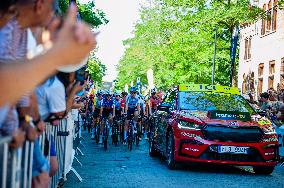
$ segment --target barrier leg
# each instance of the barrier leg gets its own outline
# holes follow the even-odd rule
[[[80,154],[80,155],[85,156],[83,152],[81,151],[79,147],[77,147],[76,150],[78,150]]]
[[[29,164],[28,169],[29,167],[28,172],[28,186],[26,187],[32,187],[32,171],[33,157],[34,143],[32,142],[30,142],[30,145],[31,149],[30,147],[29,160]]]
[[[85,145],[80,141],[80,145],[82,145],[84,149],[86,149]]]
[[[81,165],[79,166],[83,166],[81,162],[80,162],[76,156],[73,157],[77,160],[76,161]]]
[[[24,157],[23,172],[24,174],[23,178],[23,182],[22,186],[23,188],[27,187],[28,173],[28,160],[29,152],[28,154],[29,148],[29,144],[30,143],[26,142],[24,148]]]
[[[81,177],[73,167],[71,167],[71,170],[76,176],[79,180],[81,183],[83,180]]]
[[[8,145],[6,142],[4,145],[3,158],[2,165],[3,163],[2,172],[2,185],[1,185],[3,188],[6,187],[7,177],[7,167],[8,163],[7,165],[8,151]]]
[[[17,165],[17,158],[16,154],[17,156],[17,152],[18,151],[14,150],[10,153],[12,153],[12,164],[11,173],[12,171],[11,176],[11,186],[10,184],[11,188],[17,187],[16,186],[16,181]]]

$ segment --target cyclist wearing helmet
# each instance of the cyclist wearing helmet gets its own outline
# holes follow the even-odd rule
[[[111,97],[111,95],[108,91],[105,96],[105,100],[104,98],[101,110],[101,113],[103,120],[106,120],[108,118],[110,126],[111,128],[113,117],[114,113],[115,115],[115,110],[113,101]],[[101,128],[101,132],[99,140],[99,143],[102,144],[102,134],[104,130],[104,125],[105,121],[103,121],[102,120]]]
[[[157,95],[156,94],[156,89],[154,88],[152,89],[151,90],[151,96],[149,102],[149,112],[151,116],[152,114],[153,113],[157,111],[157,107],[160,102],[161,102]]]
[[[94,100],[94,111],[93,116],[95,120],[95,123],[93,127],[92,133],[92,137],[90,138],[94,139],[94,130],[95,126],[97,126],[98,121],[99,123],[100,117],[100,113],[103,102],[103,96],[102,98],[103,93],[100,89],[97,93],[97,97]]]
[[[121,132],[121,124],[120,120],[123,118],[121,118],[123,113],[121,105],[122,107],[122,102],[120,94],[120,92],[118,91],[114,93],[114,100],[113,98],[115,110],[114,116],[116,123],[117,123],[119,132]]]
[[[140,108],[139,99],[137,96],[137,91],[136,87],[131,87],[130,90],[130,95],[127,96],[125,106],[125,112],[127,115],[127,117],[124,129],[124,144],[126,144],[127,134],[128,129],[129,125],[129,122],[134,116],[137,121],[140,112]]]
[[[94,108],[93,110],[93,105],[94,95],[92,94],[91,93],[87,102],[86,109],[86,118],[87,122],[88,132],[91,133],[92,121],[93,120],[92,117],[93,112]]]
[[[126,92],[122,92],[121,106],[123,113],[125,113],[125,105],[126,99],[128,95],[128,93]]]
[[[116,117],[120,118],[122,114],[122,106],[121,108],[122,104],[121,106],[122,101],[120,96],[120,92],[115,92],[114,96],[114,100],[113,100],[114,102],[115,112],[114,116],[118,116]]]

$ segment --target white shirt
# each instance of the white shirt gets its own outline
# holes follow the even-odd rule
[[[0,130],[1,128],[3,123],[9,111],[9,107],[10,109],[9,105],[4,105],[6,106],[2,106],[0,109]]]
[[[58,78],[54,76],[46,81],[45,83],[40,86],[36,88],[36,92],[39,110],[40,115],[42,119],[46,119],[51,113],[65,112],[66,108],[65,89],[63,84],[60,82]]]

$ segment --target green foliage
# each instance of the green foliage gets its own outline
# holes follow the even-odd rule
[[[95,56],[94,52],[92,52],[90,57],[89,58],[88,62],[88,66],[87,70],[91,76],[91,79],[95,82],[96,82],[100,85],[102,83],[102,79],[104,75],[105,77],[106,67],[103,63],[102,65],[101,61]]]
[[[77,3],[80,15],[83,20],[91,25],[95,27],[97,27],[101,25],[106,24],[109,22],[104,12],[98,9],[96,9],[94,2],[91,1],[85,4],[80,4],[78,1]],[[67,10],[69,5],[69,0],[59,0],[59,4],[60,10],[63,14],[66,13]]]
[[[145,8],[141,11],[141,20],[136,24],[134,37],[125,41],[124,44],[127,48],[123,57],[118,66],[118,86],[122,87],[139,76],[143,84],[147,84],[146,72],[151,67],[154,71],[155,83],[158,88],[162,89],[166,89],[171,86],[183,83],[211,83],[212,62],[214,46],[214,33],[213,28],[216,27],[218,32],[217,43],[216,71],[215,76],[216,79],[215,84],[229,85],[230,65],[230,52],[231,40],[233,29],[243,23],[253,23],[262,15],[262,11],[256,7],[251,6],[248,0],[185,0],[153,0],[153,6]]]
[[[108,23],[108,19],[106,18],[105,13],[100,10],[95,8],[95,3],[91,1],[86,4],[80,4],[78,1],[77,4],[81,18],[92,26],[94,27],[98,27],[101,25],[106,24]],[[105,74],[106,70],[106,66],[96,57],[95,52],[92,52],[88,60],[88,66],[87,70],[91,76],[91,79],[95,82],[97,82],[100,86],[102,83],[102,79]],[[65,14],[68,8],[69,4],[69,0],[59,0],[59,13],[63,15]]]

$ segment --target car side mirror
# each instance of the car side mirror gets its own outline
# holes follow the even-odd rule
[[[170,112],[171,105],[169,103],[163,102],[157,107],[158,109],[158,111],[164,111],[168,113]]]

